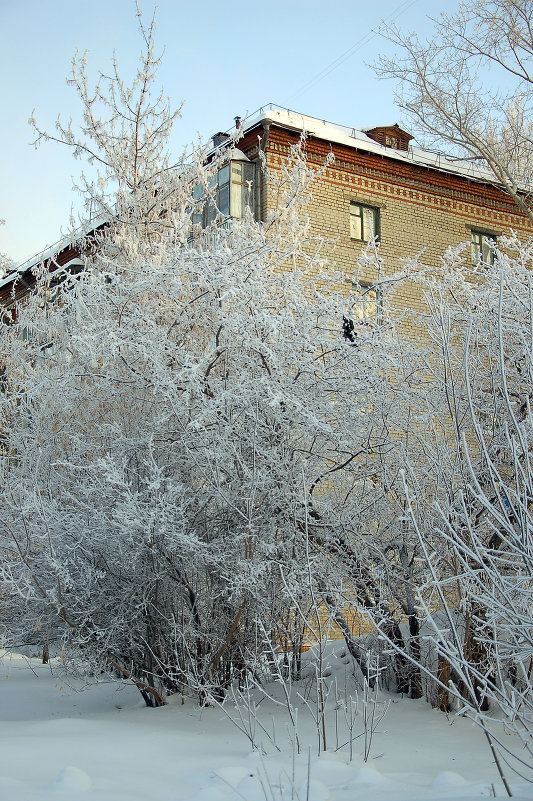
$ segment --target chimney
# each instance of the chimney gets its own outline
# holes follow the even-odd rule
[[[229,135],[227,133],[223,132],[217,132],[212,138],[213,145],[214,147],[218,147],[222,144],[229,139]]]
[[[239,130],[241,126],[241,117],[239,116],[237,116],[233,119],[235,119],[235,124],[236,130]]]

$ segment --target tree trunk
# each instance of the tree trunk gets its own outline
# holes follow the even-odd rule
[[[448,660],[439,653],[438,658],[437,679],[442,683],[437,686],[437,707],[440,711],[447,712],[451,712],[450,694],[448,689],[451,677],[451,666]]]
[[[409,615],[410,649],[410,654],[414,661],[410,665],[410,698],[415,699],[423,697],[423,688],[421,671],[420,624],[416,612]]]

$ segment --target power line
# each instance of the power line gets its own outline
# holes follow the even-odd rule
[[[403,0],[403,2],[393,10],[389,16],[385,18],[376,31],[372,30],[360,39],[346,51],[339,56],[322,70],[313,77],[291,96],[291,99],[295,99],[326,77],[379,34],[381,30],[387,22],[393,22],[403,13],[415,4],[418,0]]]

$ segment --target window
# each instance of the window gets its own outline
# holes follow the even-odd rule
[[[232,218],[242,218],[248,209],[254,214],[254,190],[255,166],[253,162],[237,161],[231,161],[230,209],[228,212]]]
[[[203,228],[207,226],[216,219],[219,213],[225,215],[229,214],[229,165],[226,165],[214,175],[209,178],[208,184],[209,198],[204,205],[201,224]]]
[[[352,316],[355,321],[381,323],[381,299],[379,289],[371,285],[362,283],[358,283],[354,287],[357,297],[352,309]]]
[[[359,331],[364,330],[369,326],[380,325],[382,320],[382,312],[381,297],[379,289],[369,284],[359,283],[353,285],[356,297],[350,311],[351,317],[343,316],[343,336],[353,344],[357,345],[357,336]],[[363,324],[363,329],[359,328]]]
[[[379,237],[379,209],[352,202],[350,205],[350,238],[363,242],[367,242],[371,240],[375,237]]]
[[[491,266],[494,262],[494,253],[493,248],[496,244],[497,240],[496,235],[476,230],[472,230],[471,235],[471,252],[472,264],[475,266],[483,265],[484,266]]]
[[[249,161],[233,159],[219,169],[217,173],[210,178],[208,187],[210,196],[206,203],[198,203],[198,210],[193,215],[193,223],[205,229],[220,216],[242,219],[248,208],[253,214],[255,197],[254,192],[255,164]],[[204,196],[203,186],[199,183],[194,189],[192,194],[194,200],[201,201]]]
[[[222,215],[227,216],[230,214],[230,166],[228,163],[219,170],[216,177],[217,189],[215,195],[215,199],[218,210]]]

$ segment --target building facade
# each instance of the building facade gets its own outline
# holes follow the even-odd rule
[[[512,230],[525,239],[533,234],[530,221],[517,207],[512,198],[496,186],[487,172],[465,161],[449,159],[442,155],[409,147],[411,136],[396,125],[375,128],[365,132],[346,128],[281,109],[269,109],[247,123],[239,147],[249,158],[254,159],[259,148],[263,149],[269,169],[276,170],[304,131],[306,135],[306,154],[310,166],[321,167],[330,153],[333,158],[313,187],[309,213],[313,231],[331,240],[330,257],[346,275],[356,274],[357,259],[366,243],[375,236],[379,239],[386,275],[401,271],[405,260],[423,251],[422,261],[430,266],[436,266],[448,246],[467,243],[467,256],[475,267],[492,259],[491,243]],[[404,282],[396,291],[393,304],[422,310],[421,293],[410,282]],[[262,220],[276,201],[265,186],[260,188],[257,213]],[[379,277],[370,271],[357,276],[364,287],[372,287]]]
[[[213,148],[225,147],[238,134],[237,148],[231,145],[228,162],[220,169],[213,203],[207,205],[194,222],[204,227],[214,224],[217,217],[241,217],[247,207],[252,208],[257,219],[264,221],[278,200],[259,168],[261,150],[269,170],[278,170],[304,132],[306,156],[311,167],[322,167],[328,156],[331,160],[313,186],[309,213],[312,232],[331,241],[329,252],[331,259],[347,276],[356,275],[357,260],[365,244],[374,237],[378,237],[387,275],[402,270],[403,261],[422,251],[424,264],[436,265],[447,246],[468,242],[473,265],[491,259],[491,242],[513,230],[523,239],[533,234],[529,220],[516,206],[512,198],[495,185],[487,172],[467,162],[410,147],[411,136],[396,125],[377,127],[365,132],[336,125],[281,108],[269,107],[261,110],[243,122],[236,117],[236,131],[215,134]],[[34,268],[40,264],[51,269],[79,264],[80,250],[69,242],[64,242],[19,267],[0,282],[0,303],[7,307],[30,290],[35,283]],[[416,309],[422,300],[408,283],[403,283],[393,302]],[[367,290],[369,300],[378,300],[373,286],[379,277],[368,271],[357,276],[363,292]]]

